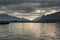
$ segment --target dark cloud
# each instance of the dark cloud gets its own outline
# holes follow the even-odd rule
[[[39,7],[60,7],[60,3],[59,5],[60,1],[51,1],[53,2],[49,2],[41,3],[43,4]]]
[[[50,0],[52,1],[48,0],[43,1],[45,0],[29,0],[31,1],[27,0],[0,0],[0,10],[9,11],[13,11],[11,12],[15,11],[20,12],[29,13],[37,9],[45,9],[49,8],[52,9],[50,8],[55,9],[60,9],[60,1],[58,0]],[[24,2],[23,3],[23,1],[24,1]]]
[[[34,11],[34,9],[30,7],[15,7],[13,8],[7,8],[10,10],[19,10],[17,11],[21,10],[19,11],[22,12],[20,11],[28,13]]]

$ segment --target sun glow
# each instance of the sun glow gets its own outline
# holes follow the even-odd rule
[[[34,12],[39,13],[41,12],[41,10],[37,10]]]
[[[57,12],[57,10],[35,10],[34,12],[30,13],[20,13],[16,12],[12,14],[15,16],[21,18],[25,18],[31,20],[32,20],[38,17],[38,15],[40,15],[45,14],[46,15],[51,14]],[[34,13],[36,13],[37,15],[35,16],[31,15]],[[35,15],[36,14],[34,14],[34,15]]]
[[[15,17],[25,18],[31,20],[35,19],[35,18],[39,16],[17,16]]]
[[[21,13],[15,13],[12,15],[20,18],[25,18],[31,20],[32,20],[37,17],[39,16],[34,16],[30,15],[29,17],[29,15],[25,15]],[[21,14],[21,15],[20,16],[20,14]],[[23,17],[23,15],[24,15],[24,16]]]
[[[51,14],[57,12],[57,10],[46,10],[45,15]]]

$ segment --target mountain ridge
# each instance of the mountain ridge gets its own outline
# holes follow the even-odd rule
[[[11,16],[7,14],[0,14],[0,21],[30,21],[28,19],[24,18],[20,18],[13,16]]]
[[[60,22],[60,12],[55,12],[57,13],[54,13],[46,15],[42,15],[40,19],[39,17],[39,21],[38,19],[37,22],[47,23],[51,23]]]

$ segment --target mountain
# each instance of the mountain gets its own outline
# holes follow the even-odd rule
[[[40,20],[41,16],[40,16],[36,18],[31,21],[36,21]]]
[[[37,21],[40,22],[52,22],[50,23],[55,22],[60,22],[60,12],[55,12],[57,13],[53,13],[48,15],[44,15]]]
[[[34,19],[33,21],[39,22],[43,22],[46,18],[45,15],[41,15],[43,16],[40,16]]]
[[[0,21],[29,21],[29,20],[24,18],[20,18],[13,16],[11,16],[7,14],[0,14]]]

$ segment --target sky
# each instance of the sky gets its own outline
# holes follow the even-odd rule
[[[25,17],[26,18],[33,19],[39,16],[44,15],[50,14],[55,12],[60,11],[60,0],[0,0],[0,13],[4,13],[12,15],[19,17]],[[29,17],[30,17],[31,18],[29,18]]]

